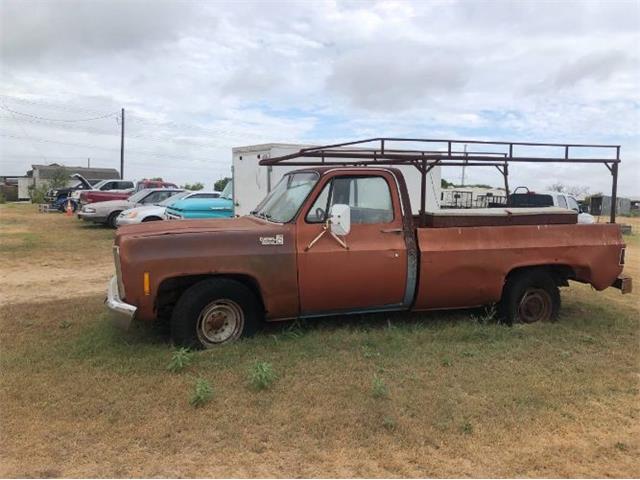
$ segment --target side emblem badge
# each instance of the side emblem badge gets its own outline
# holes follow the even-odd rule
[[[284,245],[284,236],[281,234],[276,234],[275,236],[259,237],[259,241],[261,245],[265,246],[276,245]]]

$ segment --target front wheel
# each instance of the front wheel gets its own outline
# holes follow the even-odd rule
[[[561,302],[558,286],[550,274],[542,270],[531,270],[517,273],[507,280],[500,305],[501,315],[508,324],[519,323],[532,323],[540,321],[551,321],[557,318]]]
[[[262,315],[260,304],[254,293],[243,284],[237,281],[223,278],[204,280],[192,286],[183,293],[172,312],[171,321],[171,336],[176,345],[194,349],[211,348],[226,343],[233,342],[239,338],[253,335],[257,329]]]
[[[116,211],[111,213],[108,217],[106,222],[109,227],[115,229],[117,228],[117,217],[120,215],[121,211]]]

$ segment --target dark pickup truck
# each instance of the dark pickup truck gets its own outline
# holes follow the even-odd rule
[[[554,319],[560,307],[559,287],[567,286],[569,280],[590,284],[598,291],[614,286],[626,292],[631,290],[631,279],[622,277],[625,247],[617,224],[578,225],[576,213],[565,209],[486,209],[478,213],[443,210],[414,217],[403,173],[392,167],[313,167],[287,173],[251,215],[233,219],[163,222],[121,227],[116,234],[114,250],[116,275],[110,283],[106,302],[116,321],[127,327],[133,318],[145,322],[169,320],[174,343],[193,348],[208,348],[254,333],[262,320],[273,321],[296,318],[383,311],[416,311],[472,307],[496,303],[506,322],[533,322]]]

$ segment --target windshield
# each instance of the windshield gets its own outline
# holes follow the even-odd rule
[[[311,190],[317,182],[319,175],[314,172],[299,172],[285,175],[275,187],[252,213],[253,215],[273,221],[284,223],[290,221],[295,215]]]
[[[184,192],[179,192],[174,195],[171,196],[163,201],[156,204],[156,205],[166,207],[188,195],[192,194],[194,192],[188,191],[182,191]]]
[[[232,200],[233,192],[233,186],[231,181],[229,181],[223,190],[220,195],[220,198],[224,198],[227,199]]]
[[[133,203],[137,203],[139,202],[147,196],[150,192],[151,191],[147,189],[136,192],[135,194],[134,194],[128,197],[128,201]]]
[[[97,190],[109,181],[110,180],[103,180],[98,182],[94,184],[93,184],[92,188]]]

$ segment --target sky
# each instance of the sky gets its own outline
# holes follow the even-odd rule
[[[273,142],[321,144],[375,137],[408,137],[613,144],[621,146],[620,195],[640,196],[640,1],[320,1],[149,1],[0,0],[0,175],[21,175],[34,163],[85,165],[119,168],[120,132],[118,113],[125,108],[125,178],[161,177],[179,183],[200,181],[210,188],[215,180],[231,173],[231,147]],[[591,193],[610,191],[611,177],[604,165],[517,164],[510,169],[510,185],[541,189],[557,182],[570,186],[588,186]],[[496,169],[475,167],[466,170],[466,183],[503,184]],[[446,168],[442,177],[459,183],[461,169]]]

